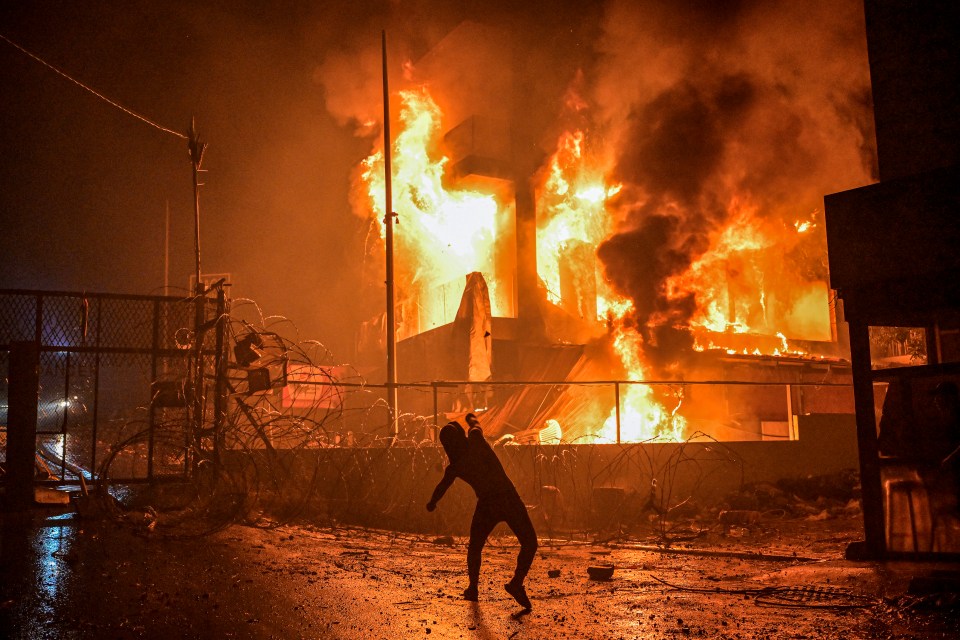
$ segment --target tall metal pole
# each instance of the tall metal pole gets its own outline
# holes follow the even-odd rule
[[[165,210],[165,238],[164,261],[164,290],[163,295],[169,295],[169,250],[170,228],[170,217],[169,202],[167,199]]]
[[[200,236],[199,175],[206,144],[200,141],[196,130],[195,119],[192,119],[188,139],[188,148],[193,169],[195,236],[195,323],[194,352],[195,362],[193,392],[193,419],[194,437],[198,444],[203,425],[204,413],[203,347],[204,335],[201,329],[205,319],[205,305],[204,286],[201,280],[200,245]]]
[[[385,218],[386,270],[387,378],[387,390],[391,440],[398,436],[398,419],[396,349],[396,334],[394,296],[393,240],[393,226],[395,214],[392,209],[392,172],[388,76],[386,37],[385,29],[382,33],[382,57],[383,99],[384,115],[383,122],[384,144],[385,190]]]
[[[188,147],[193,170],[194,209],[195,235],[195,294],[203,293],[203,287],[201,281],[200,245],[200,230],[199,175],[206,144],[200,141],[196,130],[195,119],[192,119],[188,139]]]

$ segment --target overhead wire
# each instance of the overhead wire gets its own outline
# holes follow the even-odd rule
[[[185,140],[189,139],[187,135],[159,124],[151,119],[124,106],[101,93],[55,66],[4,35],[0,32],[0,39],[67,80],[114,107],[127,114],[159,130]]]

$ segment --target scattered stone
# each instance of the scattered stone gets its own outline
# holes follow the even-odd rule
[[[614,571],[614,565],[595,565],[588,567],[587,572],[591,580],[604,581],[612,578]]]

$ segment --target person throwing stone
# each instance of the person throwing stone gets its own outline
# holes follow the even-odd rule
[[[482,550],[488,537],[498,523],[505,521],[518,539],[520,546],[513,578],[504,585],[505,590],[527,611],[533,608],[524,588],[524,581],[532,564],[538,545],[536,534],[525,506],[494,451],[484,438],[480,422],[473,413],[466,415],[469,433],[465,435],[462,425],[452,420],[440,430],[439,439],[450,461],[426,506],[428,511],[434,511],[438,502],[457,478],[464,480],[476,493],[477,501],[471,524],[467,560],[469,584],[462,594],[465,600],[477,602],[479,595],[479,579]]]

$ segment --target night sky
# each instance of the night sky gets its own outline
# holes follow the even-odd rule
[[[349,212],[347,190],[350,168],[369,151],[369,145],[327,117],[322,89],[311,76],[325,51],[364,25],[374,45],[384,24],[348,2],[321,16],[288,3],[269,3],[269,10],[232,2],[100,2],[39,2],[3,11],[0,21],[4,35],[121,104],[169,128],[184,132],[194,116],[202,139],[208,143],[201,200],[201,243],[203,272],[231,272],[234,296],[255,298],[267,313],[287,315],[308,333],[330,332],[333,347],[347,348],[349,333],[338,303],[358,287],[351,262],[361,259],[364,224]],[[161,294],[164,281],[165,209],[170,209],[170,285],[183,291],[193,270],[193,219],[191,169],[185,141],[143,123],[87,93],[5,43],[0,43],[3,127],[2,209],[4,220],[1,287]]]
[[[671,3],[646,2],[654,27],[637,40],[629,34],[632,3],[554,3],[513,9],[510,2],[336,2],[101,1],[93,2],[32,2],[0,9],[0,33],[111,99],[165,127],[185,132],[194,116],[207,149],[201,196],[202,271],[231,273],[234,297],[254,298],[267,313],[291,317],[304,336],[325,342],[343,361],[351,358],[355,327],[382,307],[381,284],[360,278],[369,225],[352,211],[349,194],[352,171],[371,149],[379,129],[359,130],[357,101],[376,118],[380,32],[386,28],[398,81],[404,61],[415,61],[465,18],[510,26],[548,63],[532,82],[538,101],[530,110],[551,119],[562,110],[562,93],[581,69],[601,115],[624,114],[624,128],[636,127],[637,105],[608,98],[611,86],[631,80],[601,65],[617,57],[610,47],[636,44],[640,65],[626,58],[629,69],[667,64],[662,52],[684,48],[714,64],[709,42],[740,42],[743,30],[780,22],[762,17],[768,2],[688,3],[683,10],[665,10]],[[193,270],[193,199],[190,164],[184,140],[139,121],[62,78],[7,43],[0,41],[0,149],[0,205],[4,232],[0,237],[0,287],[130,293],[162,293],[164,280],[165,209],[170,211],[170,286],[183,293]],[[816,3],[836,24],[825,24],[816,11],[797,29],[818,28],[831,38],[814,38],[810,48],[839,57],[855,52],[858,83],[840,73],[835,81],[852,96],[829,98],[851,108],[849,129],[864,139],[865,46],[862,41],[862,8],[849,1],[838,14],[829,3]],[[850,188],[869,179],[870,152],[854,171],[831,189]],[[646,29],[645,14],[638,12],[637,29]],[[802,43],[803,32],[789,35]]]

